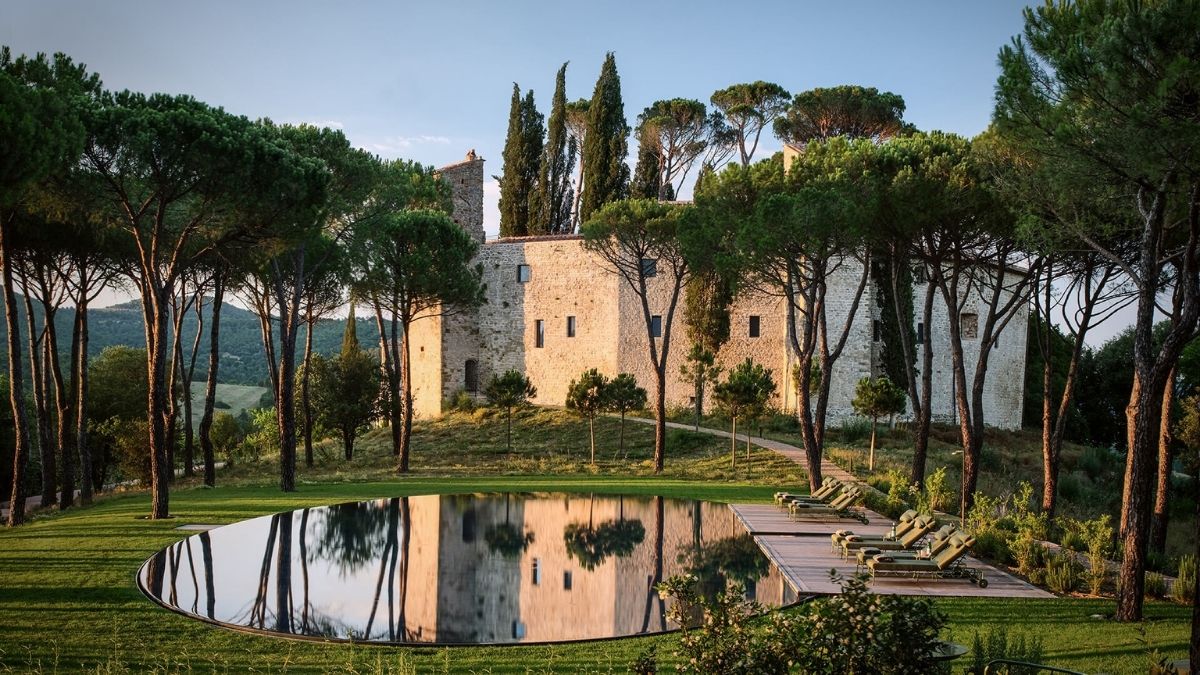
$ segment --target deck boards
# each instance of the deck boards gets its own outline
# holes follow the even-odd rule
[[[845,578],[854,574],[856,565],[854,558],[843,559],[831,550],[829,534],[838,529],[851,529],[862,534],[883,534],[891,528],[891,522],[879,515],[868,512],[871,524],[864,526],[851,522],[791,521],[781,506],[732,504],[731,508],[739,520],[796,591],[802,594],[835,594],[841,589],[829,578],[831,568]],[[952,579],[924,579],[880,578],[871,583],[871,588],[875,593],[932,596],[1006,597],[1049,598],[1054,596],[987,564],[968,557],[967,565],[982,568],[989,587],[982,589],[966,580]]]

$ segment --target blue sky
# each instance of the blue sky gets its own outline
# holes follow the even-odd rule
[[[64,51],[101,74],[108,88],[187,93],[232,112],[287,122],[309,122],[341,127],[353,143],[388,157],[405,157],[436,166],[458,161],[470,147],[488,160],[487,175],[498,174],[512,83],[534,89],[540,107],[547,113],[557,67],[568,60],[568,97],[590,97],[605,51],[615,51],[629,122],[654,99],[680,97],[707,99],[713,91],[733,83],[761,79],[779,83],[792,92],[849,82],[901,93],[908,105],[907,118],[919,127],[974,135],[986,127],[991,112],[997,50],[1021,30],[1021,2],[768,2],[740,5],[730,2],[430,2],[168,2],[160,0],[6,0],[0,8],[0,41],[21,53]],[[495,185],[489,185],[486,230],[498,230]],[[778,142],[768,138],[762,152],[777,150]]]
[[[855,83],[901,94],[907,103],[906,118],[920,129],[938,129],[973,136],[987,127],[992,109],[998,50],[1021,31],[1023,1],[993,0],[982,2],[882,1],[718,3],[707,0],[633,3],[524,1],[362,2],[333,3],[213,0],[186,3],[161,0],[5,0],[0,6],[0,41],[19,53],[64,51],[102,75],[107,88],[186,93],[239,114],[285,122],[306,122],[341,127],[354,144],[387,157],[403,157],[438,166],[457,161],[472,147],[488,161],[484,228],[493,236],[498,230],[497,189],[490,176],[499,173],[512,82],[534,90],[540,108],[547,113],[557,67],[568,60],[568,98],[590,97],[605,52],[615,51],[629,123],[653,100],[677,97],[707,99],[716,88],[759,79],[777,82],[794,93],[816,87]],[[1099,343],[1127,322],[1118,317],[1096,331],[1091,341]],[[765,138],[758,158],[779,149],[776,139]]]

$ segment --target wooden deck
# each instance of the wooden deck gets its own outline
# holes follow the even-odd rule
[[[843,577],[853,576],[856,565],[854,558],[843,559],[831,550],[830,534],[838,529],[849,529],[861,534],[882,534],[891,529],[892,522],[877,514],[867,511],[870,524],[865,526],[849,521],[792,521],[785,510],[778,506],[731,504],[731,510],[765,553],[781,571],[788,583],[800,594],[837,594],[840,589],[829,576],[832,569]],[[984,569],[984,577],[988,582],[987,588],[980,588],[967,580],[951,579],[930,579],[880,578],[871,583],[871,588],[875,593],[929,596],[942,596],[1050,598],[1055,596],[994,567],[968,557],[966,565]]]

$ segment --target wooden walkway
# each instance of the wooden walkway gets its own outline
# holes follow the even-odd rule
[[[844,559],[831,550],[830,534],[838,529],[849,529],[861,534],[883,534],[891,529],[892,523],[878,514],[866,511],[871,523],[865,526],[849,521],[792,521],[785,510],[778,506],[755,504],[731,504],[730,509],[798,594],[837,594],[841,589],[830,576],[831,569],[844,578],[855,574],[856,562],[854,558]],[[881,578],[872,582],[871,589],[875,593],[928,596],[954,596],[1008,598],[1053,598],[1051,594],[968,556],[966,565],[984,569],[984,577],[988,582],[987,588],[980,588],[967,580],[951,579],[907,579],[895,577]]]

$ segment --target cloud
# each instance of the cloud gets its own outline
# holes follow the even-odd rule
[[[376,141],[364,143],[363,148],[384,155],[392,154],[411,149],[416,146],[427,145],[448,145],[452,142],[449,137],[436,135],[419,135],[415,136],[388,136]]]

